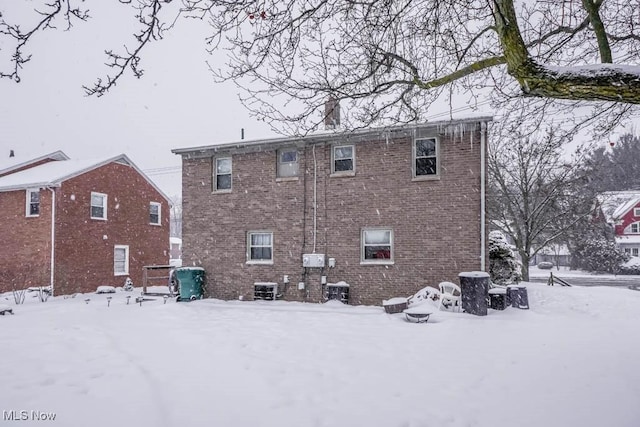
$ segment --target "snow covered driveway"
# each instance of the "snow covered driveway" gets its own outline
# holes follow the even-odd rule
[[[637,368],[640,357],[640,292],[617,288],[563,288],[529,284],[530,310],[491,311],[483,319],[462,313],[436,312],[426,324],[406,323],[401,315],[388,315],[379,307],[358,307],[277,302],[225,302],[214,300],[163,304],[162,298],[139,305],[125,303],[125,292],[116,292],[108,308],[105,295],[80,295],[73,299],[54,298],[45,303],[30,301],[20,307],[3,298],[0,302],[14,308],[15,315],[0,317],[0,411],[4,411],[1,425],[30,425],[29,421],[6,421],[34,411],[55,413],[55,420],[36,424],[68,426],[270,426],[287,427],[328,426],[433,427],[454,426],[637,427],[640,423],[640,372]]]

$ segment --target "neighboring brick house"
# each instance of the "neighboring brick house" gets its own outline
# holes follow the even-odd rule
[[[169,200],[125,154],[102,160],[69,160],[64,154],[37,159],[0,170],[10,172],[0,178],[0,257],[2,264],[0,275],[0,292],[32,286],[52,285],[56,295],[93,291],[100,285],[122,286],[128,276],[137,285],[141,285],[143,265],[167,264],[169,257]]]
[[[612,227],[616,244],[625,252],[633,256],[640,256],[640,191],[617,191],[603,193],[597,197],[597,206],[596,215]]]
[[[277,287],[277,293],[285,300],[321,302],[340,281],[349,284],[349,302],[355,304],[380,304],[383,299],[395,296],[408,296],[427,285],[434,286],[443,281],[458,282],[459,272],[483,270],[487,267],[484,204],[484,183],[487,117],[468,119],[343,132],[327,132],[301,137],[267,139],[172,150],[182,156],[183,168],[183,266],[203,266],[207,274],[207,296],[224,299],[251,299],[262,296],[265,289]]]

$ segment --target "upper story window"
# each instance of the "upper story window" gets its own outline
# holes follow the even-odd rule
[[[273,232],[248,232],[247,237],[247,263],[256,263],[273,264]]]
[[[413,178],[433,178],[438,176],[438,142],[436,138],[422,138],[420,139],[415,139],[413,145]]]
[[[98,219],[107,220],[107,195],[102,193],[91,192],[91,219]]]
[[[26,192],[26,217],[35,217],[39,216],[40,210],[40,189],[27,189]]]
[[[232,157],[226,157],[224,158],[216,158],[214,168],[214,191],[231,191],[232,187]]]
[[[332,147],[332,167],[331,174],[351,174],[355,173],[355,145],[337,145]]]
[[[149,220],[150,224],[155,225],[161,225],[161,204],[156,202],[150,202]]]
[[[635,222],[630,224],[625,228],[624,233],[627,234],[640,234],[640,222]]]
[[[129,275],[129,245],[114,245],[114,275],[118,276],[121,275]]]
[[[634,207],[633,212],[634,217],[640,217],[640,208],[635,208]]]
[[[289,148],[283,149],[277,151],[278,158],[277,167],[277,177],[294,177],[298,176],[299,167],[298,156],[298,151],[294,148]]]
[[[385,228],[373,228],[371,229],[363,229],[361,237],[361,263],[374,264],[388,264],[393,263],[393,230]]]

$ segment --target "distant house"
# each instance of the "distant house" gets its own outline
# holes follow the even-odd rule
[[[380,304],[382,300],[395,296],[408,296],[427,285],[436,286],[443,281],[458,282],[459,272],[483,270],[487,267],[484,184],[487,117],[343,132],[323,132],[302,137],[289,137],[238,142],[172,150],[183,157],[183,264],[205,267],[208,279],[207,296],[225,299],[250,299],[279,297],[288,300],[320,302],[330,298],[339,298],[357,304]]]
[[[170,237],[170,259],[169,261],[170,265],[178,267],[182,265],[182,239],[178,237]]]
[[[607,192],[599,195],[597,199],[598,205],[596,212],[596,216],[603,220],[613,228],[616,244],[627,253],[633,256],[640,256],[640,191],[620,191],[616,192]]]
[[[19,162],[12,158],[0,164],[0,230],[2,269],[0,273],[0,292],[32,286],[52,285],[55,294],[93,291],[100,285],[122,286],[128,276],[138,285],[142,279],[142,266],[150,264],[167,264],[169,257],[169,200],[125,154],[101,160],[71,160],[61,151],[29,161]]]

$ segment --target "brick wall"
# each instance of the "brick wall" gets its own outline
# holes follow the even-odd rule
[[[50,258],[51,250],[50,246],[51,220],[51,192],[47,190],[40,191],[40,214],[36,217],[26,217],[26,190],[6,192],[0,192],[0,261],[0,292],[6,292],[15,289],[23,289],[30,286],[47,286],[50,282]]]
[[[142,266],[147,265],[167,265],[169,258],[169,203],[141,176],[131,167],[116,163],[111,163],[64,182],[56,191],[55,293],[59,295],[77,292],[91,292],[101,285],[123,286],[126,277],[131,277],[135,285],[142,286]],[[0,291],[10,290],[11,280],[18,280],[27,285],[49,285],[50,279],[51,191],[41,190],[41,211],[39,217],[25,218],[26,193],[22,191],[0,193],[1,213],[1,240],[3,244],[0,248],[3,272],[0,278]],[[107,221],[90,219],[90,196],[93,191],[107,194]],[[129,245],[129,275],[120,276],[114,275],[114,245]],[[149,224],[149,202],[161,202],[161,226]]]
[[[331,177],[331,144],[323,144],[299,149],[301,173],[298,180],[280,181],[276,179],[276,150],[233,155],[233,190],[229,193],[212,193],[212,158],[183,158],[183,265],[202,265],[208,273],[208,295],[222,299],[253,298],[253,282],[276,282],[283,288],[283,276],[288,275],[291,283],[283,289],[287,300],[322,302],[321,276],[325,275],[329,283],[343,281],[350,284],[351,302],[355,304],[380,304],[382,300],[395,296],[408,296],[426,285],[436,286],[441,281],[457,281],[459,271],[480,270],[480,131],[455,137],[440,135],[441,165],[439,180],[412,181],[412,140],[408,137],[356,141],[356,175],[347,177]],[[390,265],[361,265],[361,230],[366,227],[387,227],[394,230],[394,263]],[[271,230],[274,235],[274,265],[250,265],[246,263],[247,231]],[[302,269],[302,253],[313,252],[313,209],[314,169],[317,182],[316,251],[336,259],[336,268]],[[305,282],[305,290],[297,290],[298,281]]]
[[[61,187],[57,205],[56,244],[56,286],[58,294],[93,291],[100,285],[122,286],[127,277],[131,277],[137,287],[142,285],[142,266],[147,265],[167,265],[169,258],[169,207],[167,201],[141,176],[131,167],[116,163],[111,163],[64,182]],[[92,191],[107,194],[107,221],[90,218],[90,199]],[[129,274],[120,276],[114,274],[114,245],[129,245]],[[149,224],[149,202],[161,202],[161,226]]]

